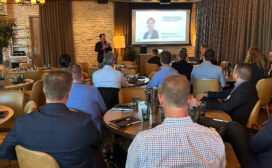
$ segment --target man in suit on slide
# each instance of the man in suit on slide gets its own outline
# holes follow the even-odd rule
[[[154,30],[154,28],[155,20],[152,18],[150,18],[147,20],[148,32],[145,33],[144,38],[145,39],[157,39],[159,38],[159,34],[158,31]]]

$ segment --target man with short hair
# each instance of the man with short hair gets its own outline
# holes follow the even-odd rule
[[[170,75],[163,81],[161,94],[159,94],[159,100],[164,112],[165,118],[162,124],[159,125],[152,129],[140,132],[134,139],[128,150],[128,155],[126,165],[127,168],[146,167],[208,167],[212,168],[217,167],[224,168],[226,164],[225,146],[219,134],[215,131],[192,122],[191,118],[188,114],[187,108],[190,104],[192,97],[190,94],[190,83],[184,76],[177,74],[179,75]]]
[[[175,69],[180,73],[178,74],[181,74],[187,77],[187,78],[190,82],[191,73],[193,68],[193,65],[187,62],[186,60],[188,56],[186,51],[182,50],[178,53],[177,58],[178,62],[173,63],[172,66]]]
[[[47,75],[44,81],[44,93],[46,97],[46,104],[39,110],[17,118],[13,127],[4,140],[0,148],[0,158],[4,160],[17,160],[15,149],[15,145],[20,145],[25,148],[30,150],[44,152],[54,157],[60,166],[60,167],[71,168],[76,168],[97,167],[95,161],[94,148],[97,148],[101,145],[102,137],[91,118],[91,115],[86,113],[72,111],[67,108],[66,104],[70,94],[73,83],[72,73],[68,71],[63,71],[53,71]]]
[[[171,60],[171,53],[169,51],[166,51],[162,52],[160,57],[160,61],[162,65],[161,70],[159,72],[155,73],[153,77],[146,87],[147,88],[157,87],[162,84],[164,79],[168,76],[172,74],[178,74],[178,72],[170,66]]]
[[[107,110],[106,106],[100,93],[96,87],[86,85],[82,84],[83,79],[83,75],[82,68],[78,65],[72,65],[70,69],[73,75],[73,85],[69,99],[67,103],[67,107],[73,109],[81,111],[92,115],[92,120],[94,120],[100,132],[103,136],[104,137],[108,134],[109,130],[105,127],[103,120],[104,115]]]
[[[213,50],[209,49],[205,51],[203,59],[204,61],[202,64],[194,67],[192,72],[191,75],[191,84],[193,85],[194,78],[207,79],[214,79],[218,80],[219,83],[222,89],[223,88],[227,85],[226,84],[225,77],[222,69],[220,66],[214,65],[211,62],[215,55],[215,53]]]
[[[203,93],[197,96],[197,98],[192,101],[192,106],[198,106],[203,98],[203,97],[207,97],[206,105],[206,109],[213,110],[221,110],[227,113],[231,116],[233,121],[236,121],[245,126],[247,122],[249,116],[253,108],[258,100],[258,95],[255,85],[254,87],[250,81],[252,71],[250,65],[245,63],[238,63],[235,67],[233,77],[237,83],[234,84],[234,88],[218,92],[213,92]],[[210,102],[209,99],[224,99],[223,103],[219,102]]]
[[[116,61],[116,56],[112,53],[106,53],[104,59],[104,65],[103,69],[97,71],[93,73],[93,83],[95,87],[117,88],[121,89],[122,87],[124,88],[128,87],[128,83],[124,76],[121,72],[116,70],[113,68]]]
[[[150,18],[147,20],[147,24],[148,30],[144,35],[143,39],[158,39],[159,37],[159,35],[158,30],[157,32],[154,28],[155,20],[156,19]]]
[[[59,57],[59,61],[61,68],[61,70],[69,70],[69,69],[71,65],[71,56],[67,54],[63,54],[63,55]]]
[[[161,66],[162,66],[160,62],[160,57],[158,55],[158,50],[157,49],[153,49],[152,51],[152,55],[153,57],[147,61],[149,62],[147,63],[156,64],[160,67]]]
[[[99,63],[103,62],[104,56],[107,53],[111,51],[112,51],[112,47],[111,47],[109,42],[106,41],[106,36],[103,32],[103,34],[100,34],[99,37],[101,41],[97,42],[95,48],[95,52],[98,52],[97,59],[98,63]]]

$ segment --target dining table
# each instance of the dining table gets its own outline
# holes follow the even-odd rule
[[[19,80],[18,84],[14,84],[14,79],[3,79],[5,80],[0,80],[0,90],[16,90],[21,89],[28,86],[32,85],[34,82],[34,80],[30,79]]]
[[[114,111],[111,109],[105,113],[104,117],[103,117],[105,125],[112,132],[125,137],[127,138],[134,139],[137,134],[142,131],[149,130],[155,125],[161,124],[162,122],[161,114],[163,110],[161,106],[157,109],[157,113],[153,114],[150,114],[150,118],[149,121],[143,121],[142,116],[142,112],[139,112],[138,108],[132,112],[120,111]],[[141,122],[136,124],[120,128],[115,127],[109,124],[109,121],[119,119],[123,117],[127,117],[130,116],[137,118],[141,120]],[[207,117],[214,118],[212,119],[222,120],[227,122],[232,121],[231,117],[226,113],[220,110],[206,110],[205,115]],[[224,134],[224,128],[222,131],[218,132],[221,136]]]
[[[4,118],[0,118],[0,125],[5,123],[9,120],[11,119],[14,114],[13,108],[12,110],[10,107],[9,107],[2,105],[0,105],[0,111],[8,111],[8,115]]]

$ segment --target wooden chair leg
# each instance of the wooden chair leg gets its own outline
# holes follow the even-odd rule
[[[269,119],[270,115],[268,105],[267,103],[266,106],[268,117]]]

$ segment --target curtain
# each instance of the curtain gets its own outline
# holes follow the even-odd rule
[[[129,3],[125,3],[117,2],[115,4],[115,28],[114,35],[116,36],[120,35],[125,37],[125,43],[126,47],[128,47],[130,43],[131,39],[131,29],[130,16],[131,18],[130,12],[130,8]],[[121,54],[124,60],[125,49],[121,49]],[[117,57],[119,50],[119,49],[115,49],[115,53]]]
[[[201,45],[206,44],[210,48],[214,50],[216,54],[216,59],[219,65],[223,61],[231,62],[233,66],[240,61],[244,61],[248,49],[253,46],[260,48],[265,55],[268,56],[269,52],[272,48],[271,44],[272,36],[272,0],[203,0],[197,4],[197,26],[195,51],[195,55],[199,60],[200,54],[200,49]]]
[[[63,54],[69,54],[72,59],[72,64],[75,64],[75,54],[74,37],[73,33],[72,12],[72,1],[47,1],[45,4],[39,7],[39,12],[40,20],[39,18],[40,26],[41,52],[42,65],[47,64],[51,64],[52,67],[60,67],[59,62],[59,57]]]

